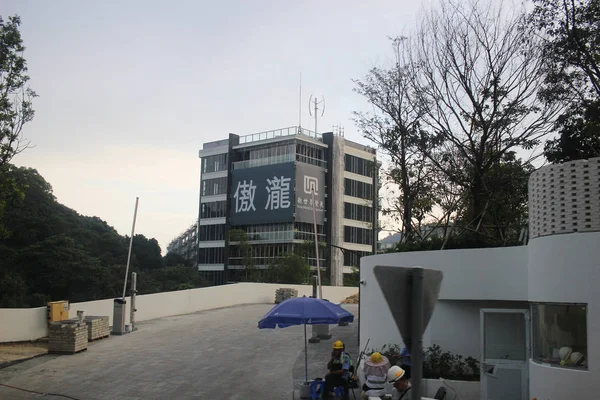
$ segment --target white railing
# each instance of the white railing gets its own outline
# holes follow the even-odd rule
[[[322,141],[322,134],[316,133],[307,129],[297,127],[296,125],[292,127],[285,128],[241,136],[240,136],[239,140],[239,144],[244,144],[251,143],[264,140],[272,139],[282,137],[298,135],[304,135],[310,137],[319,141]]]

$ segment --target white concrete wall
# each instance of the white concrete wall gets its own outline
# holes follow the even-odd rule
[[[27,341],[34,340],[47,335],[47,307],[39,307],[28,309],[0,309],[0,342]]]
[[[475,400],[481,400],[481,395],[480,382],[446,380],[434,379],[423,379],[423,389],[422,396],[433,398],[440,387],[444,386],[447,390],[446,399]]]
[[[418,252],[395,253],[365,257],[361,259],[361,279],[366,282],[361,288],[361,312],[360,333],[361,349],[370,338],[369,348],[380,348],[385,344],[393,343],[402,344],[401,338],[373,272],[375,265],[404,266],[409,267],[420,266],[445,272],[440,292],[440,307],[434,311],[431,323],[424,335],[424,345],[445,344],[445,349],[464,355],[480,356],[477,348],[479,341],[479,307],[474,303],[462,301],[463,308],[458,305],[457,300],[473,300],[480,301],[479,306],[501,308],[494,303],[499,299],[520,302],[508,308],[519,308],[527,298],[527,246],[496,249],[472,249]],[[470,329],[477,328],[474,332]]]
[[[312,287],[308,285],[294,285],[251,283],[241,283],[228,285],[136,296],[136,321],[140,322],[152,319],[244,304],[273,303],[276,289],[283,287],[297,289],[299,296],[308,296],[312,294]],[[47,335],[47,314],[46,307],[30,309],[0,309],[0,342],[7,342],[33,340],[43,337]],[[69,316],[75,318],[78,310],[84,310],[88,315],[108,316],[112,326],[113,299],[101,300],[71,304]],[[346,287],[323,287],[323,297],[337,303],[349,296],[358,292],[358,288]],[[129,310],[131,298],[127,297],[127,310]],[[129,324],[129,311],[127,311],[126,323]]]
[[[459,249],[435,251],[392,253],[366,257],[361,258],[361,279],[368,280],[367,285],[372,283],[378,287],[373,272],[374,266],[379,265],[399,266],[410,267],[419,266],[444,272],[444,277],[439,298],[449,300],[527,300],[527,246],[477,249]]]
[[[475,301],[462,301],[440,300],[437,305],[428,328],[429,334],[424,340],[425,347],[435,344],[440,345],[443,350],[466,357],[470,356],[479,360],[481,351],[480,318],[480,311],[482,308],[515,309],[529,309],[529,305],[527,302]]]
[[[529,297],[532,302],[588,303],[587,311],[588,371],[580,371],[540,365],[530,361],[530,395],[539,399],[595,399],[600,389],[600,315],[600,291],[598,287],[600,280],[600,231],[591,233],[572,233],[564,235],[556,235],[536,238],[529,243]]]

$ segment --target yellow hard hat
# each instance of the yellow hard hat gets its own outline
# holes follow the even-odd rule
[[[342,341],[338,340],[333,343],[333,349],[344,349],[344,345]]]
[[[375,364],[378,364],[382,362],[383,360],[381,353],[377,352],[374,352],[370,357],[370,361]]]

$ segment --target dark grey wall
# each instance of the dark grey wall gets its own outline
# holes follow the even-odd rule
[[[325,194],[325,170],[322,168],[302,163],[296,163],[296,170],[295,175],[296,183],[295,220],[301,222],[314,223],[313,206],[313,197],[311,189],[313,185],[317,188],[314,198],[316,205],[316,214],[317,224],[323,225],[325,218],[326,199]]]
[[[231,203],[230,207],[231,225],[243,225],[272,223],[292,221],[294,209],[294,162],[270,165],[236,170],[232,171],[232,183],[230,187],[231,192],[230,199]]]

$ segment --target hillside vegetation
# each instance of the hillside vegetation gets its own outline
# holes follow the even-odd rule
[[[35,169],[9,166],[2,178],[12,182],[20,190],[2,193],[7,206],[2,221],[6,232],[0,240],[0,307],[33,307],[45,305],[47,301],[64,300],[75,302],[117,297],[122,294],[129,238],[118,234],[115,229],[99,218],[84,216],[56,201],[51,186]],[[158,241],[135,234],[130,271],[138,272],[138,293],[142,294],[199,287],[202,283],[195,268],[185,264],[185,260],[173,255],[163,258]]]

